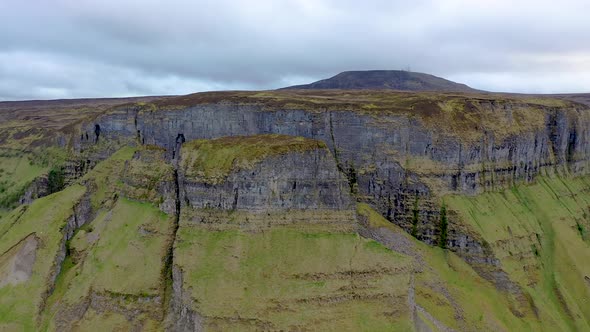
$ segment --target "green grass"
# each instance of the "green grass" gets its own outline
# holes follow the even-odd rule
[[[162,202],[163,198],[158,191],[160,185],[164,183],[173,183],[174,179],[174,167],[164,159],[165,150],[161,148],[152,146],[146,146],[137,150],[136,156],[125,164],[125,171],[121,178],[121,182],[119,185],[122,195],[130,198],[152,203],[156,205]]]
[[[114,294],[129,298],[128,306],[135,307],[134,298],[139,297],[162,295],[163,283],[161,277],[167,245],[172,229],[173,224],[169,217],[151,205],[120,198],[111,211],[102,211],[91,224],[92,228],[80,229],[70,243],[71,254],[77,259],[70,268],[62,275],[54,293],[49,302],[52,306],[48,312],[48,318],[57,319],[60,310],[67,310],[68,307],[79,303],[92,292],[103,294]],[[157,305],[144,304],[142,309],[147,311],[160,309]],[[52,322],[48,322],[50,330],[54,329]],[[82,321],[93,319],[85,316]]]
[[[357,330],[372,331],[410,328],[409,314],[406,304],[409,265],[410,261],[408,257],[392,252],[376,242],[364,239],[355,234],[317,233],[307,233],[303,228],[298,230],[279,226],[260,233],[249,233],[237,230],[213,231],[183,222],[178,232],[175,253],[175,262],[184,272],[184,286],[198,303],[194,309],[204,316],[222,318],[210,324],[209,328],[253,330],[254,326],[242,325],[231,318],[255,318],[272,325],[272,329],[278,329]]]
[[[503,269],[532,297],[545,330],[590,330],[590,308],[586,303],[590,296],[590,289],[585,277],[590,275],[590,246],[579,231],[579,226],[587,228],[589,223],[588,212],[590,208],[590,180],[586,177],[572,179],[555,177],[553,178],[540,178],[537,184],[528,186],[519,186],[499,193],[488,193],[474,197],[451,196],[445,199],[450,209],[457,211],[463,221],[469,223],[491,246],[494,253],[500,259]]]
[[[66,158],[64,150],[55,147],[43,148],[34,149],[29,152],[11,149],[0,149],[0,217],[4,216],[11,210],[19,205],[19,200],[33,181],[40,176],[50,173],[50,170],[59,170]]]
[[[91,188],[90,202],[98,213],[93,221],[81,228],[69,242],[70,258],[58,280],[54,293],[48,300],[48,305],[43,318],[43,329],[55,330],[61,315],[82,302],[92,294],[101,294],[129,310],[137,310],[137,321],[152,322],[153,318],[162,315],[161,301],[164,294],[165,281],[163,277],[164,264],[174,225],[172,218],[161,211],[148,201],[136,201],[124,197],[130,187],[124,183],[141,183],[149,175],[156,171],[154,167],[148,168],[139,160],[133,158],[138,152],[148,159],[151,155],[149,151],[127,147],[118,151],[108,159],[100,163],[80,180]],[[100,322],[127,329],[131,325],[120,324],[120,316],[113,311],[101,312],[90,310],[75,324],[88,330]],[[147,297],[151,298],[158,297],[159,300],[140,300]]]
[[[360,216],[366,218],[371,229],[379,229],[389,234],[390,237],[400,237],[410,244],[405,247],[412,252],[412,256],[417,257],[417,264],[420,268],[414,273],[415,297],[416,303],[423,308],[435,318],[450,328],[462,331],[495,331],[499,330],[532,331],[542,330],[542,323],[531,317],[521,318],[515,316],[509,309],[511,300],[498,290],[489,282],[483,279],[463,260],[452,252],[437,247],[429,246],[417,240],[397,226],[388,221],[366,204],[358,204],[358,212]],[[425,320],[426,325],[432,325],[431,321]],[[461,314],[459,319],[456,314]]]
[[[0,221],[0,254],[22,239],[33,232],[41,239],[33,275],[26,283],[0,288],[0,329],[49,330],[56,329],[54,318],[61,317],[75,305],[80,303],[92,293],[102,294],[127,310],[137,310],[137,321],[146,322],[145,330],[156,330],[160,328],[157,322],[162,314],[161,304],[165,283],[162,275],[173,228],[173,220],[149,202],[132,201],[121,195],[122,179],[132,183],[140,183],[155,170],[144,166],[139,160],[132,159],[138,149],[132,148],[123,148],[108,159],[100,163],[80,180],[88,187],[92,205],[98,213],[95,220],[81,228],[67,244],[69,254],[63,264],[52,295],[47,299],[43,316],[39,320],[38,315],[43,295],[49,286],[48,277],[63,236],[61,230],[75,205],[86,191],[86,186],[73,185],[60,192],[37,200],[29,206],[21,206],[4,216]],[[97,312],[91,310],[77,323],[79,328],[91,329],[101,322],[107,326],[116,326],[123,329],[129,328],[115,312]],[[136,171],[124,171],[130,167]],[[147,150],[145,158],[150,156]]]
[[[73,207],[85,192],[85,187],[74,185],[63,191],[37,200],[26,209],[20,208],[15,210],[0,220],[0,253],[4,253],[12,246],[33,232],[40,238],[41,244],[37,250],[32,276],[27,282],[15,285],[10,285],[0,288],[0,330],[11,328],[18,330],[34,331],[37,313],[42,301],[42,297],[48,286],[47,282],[60,244],[63,238],[62,228],[72,213]]]
[[[79,276],[73,281],[73,285],[81,285],[86,277],[91,280],[90,285],[96,291],[107,290],[114,293],[131,294],[143,294],[158,295],[159,287],[160,269],[165,251],[165,244],[171,232],[172,222],[165,214],[149,204],[131,201],[121,197],[110,212],[100,214],[96,220],[92,222],[92,231],[80,230],[72,240],[70,249],[81,255],[87,255],[83,259],[84,263],[79,272]],[[76,287],[69,287],[68,293],[73,295]],[[68,299],[77,300],[77,296],[68,297]]]
[[[125,166],[125,163],[131,159],[136,151],[136,149],[132,147],[124,147],[116,152],[108,159],[98,164],[80,180],[84,182],[90,181],[94,183],[93,188],[93,194],[91,198],[91,201],[93,208],[98,209],[111,203],[117,190],[116,186],[119,180]]]
[[[268,156],[326,148],[325,142],[299,137],[272,134],[266,135],[244,136],[226,137],[210,140],[197,140],[188,142],[183,145],[182,156],[182,168],[187,176],[199,178],[207,182],[216,183],[222,182],[231,171],[242,169],[248,169]]]
[[[30,155],[22,153],[16,153],[6,154],[0,154],[0,209],[3,209],[5,212],[14,208],[18,205],[18,200],[24,193],[28,185],[36,178],[49,170],[49,166],[44,166],[34,163],[30,159]]]

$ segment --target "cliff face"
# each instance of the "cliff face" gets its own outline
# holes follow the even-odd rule
[[[438,232],[432,225],[438,223],[440,204],[431,197],[452,193],[471,195],[531,181],[539,174],[553,173],[584,174],[587,170],[590,145],[589,133],[590,117],[585,107],[560,101],[539,99],[495,99],[485,96],[389,93],[373,96],[374,92],[360,92],[352,96],[326,93],[322,95],[276,92],[269,96],[262,94],[198,96],[193,99],[168,100],[161,104],[121,107],[82,127],[82,141],[76,135],[74,145],[84,150],[102,139],[116,141],[134,139],[141,143],[157,145],[166,149],[170,158],[174,157],[183,141],[226,136],[265,134],[271,133],[306,137],[324,142],[332,152],[340,171],[347,175],[351,189],[385,216],[409,231],[417,224],[418,238],[430,244],[436,244]],[[466,239],[450,237],[449,246],[460,246]],[[416,204],[419,211],[417,216],[413,213]]]
[[[348,190],[348,184],[344,176],[338,172],[334,159],[323,143],[311,140],[278,135],[262,135],[258,136],[223,138],[200,144],[185,143],[180,154],[179,184],[181,189],[180,199],[182,206],[197,209],[239,210],[253,212],[260,212],[276,210],[338,210],[354,208]],[[226,155],[241,149],[239,153],[244,159],[227,158],[237,166],[228,165],[227,174],[223,174],[223,165],[217,164],[213,158],[216,154]],[[271,144],[279,144],[288,149],[280,151],[263,151],[262,160],[256,160],[256,150],[249,151],[247,145],[258,145],[257,149],[264,149]],[[211,164],[212,174],[208,174],[205,162]]]
[[[356,236],[356,213],[346,180],[339,172],[329,150],[319,141],[283,135],[257,135],[246,137],[227,137],[211,140],[189,141],[181,145],[179,156],[179,183],[181,201],[179,226],[174,247],[173,290],[170,329],[178,331],[222,330],[298,330],[335,328],[348,329],[363,328],[362,315],[368,318],[365,328],[379,329],[384,326],[409,329],[410,311],[406,303],[407,291],[404,287],[387,287],[393,284],[407,285],[411,269],[410,260],[387,251],[377,243]]]

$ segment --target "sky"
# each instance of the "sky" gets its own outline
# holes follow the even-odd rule
[[[323,79],[347,70],[400,69],[429,73],[485,90],[530,93],[590,92],[590,25],[588,0],[547,1],[543,0],[419,0],[409,1],[387,0],[256,0],[246,1],[210,0],[0,0],[0,100],[11,100],[185,94],[202,91],[271,89]]]

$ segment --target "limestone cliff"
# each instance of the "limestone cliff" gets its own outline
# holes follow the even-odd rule
[[[432,226],[439,218],[440,202],[435,198],[450,193],[471,195],[533,181],[539,174],[586,174],[590,152],[589,133],[590,117],[586,106],[555,99],[430,93],[408,93],[375,91],[319,92],[282,92],[253,93],[208,93],[168,99],[150,104],[121,106],[83,125],[81,134],[73,135],[73,145],[80,151],[86,151],[102,140],[117,142],[134,140],[141,144],[152,144],[165,148],[172,159],[183,141],[198,139],[270,133],[305,137],[322,141],[329,147],[341,172],[347,176],[353,193],[409,232],[417,224],[417,237],[430,244],[437,243],[437,229]],[[466,239],[449,237],[448,246],[460,248]],[[416,217],[413,212],[416,204],[419,211]]]
[[[357,314],[370,314],[372,327],[381,324],[408,324],[409,311],[406,305],[407,290],[380,286],[381,282],[407,282],[409,267],[407,259],[394,257],[388,263],[386,251],[371,258],[370,243],[355,236],[356,224],[355,208],[344,176],[339,173],[330,151],[319,141],[283,135],[257,135],[246,137],[227,137],[210,140],[189,141],[181,145],[179,156],[179,185],[181,189],[181,211],[174,251],[173,286],[171,329],[179,331],[220,330],[300,330],[342,327],[348,329],[358,324]],[[324,322],[307,320],[305,311],[321,309]],[[345,285],[349,283],[370,283],[357,289]],[[230,254],[231,262],[216,267],[216,261],[227,259]],[[298,290],[293,293],[287,290],[295,285]],[[352,304],[366,302],[366,307]]]

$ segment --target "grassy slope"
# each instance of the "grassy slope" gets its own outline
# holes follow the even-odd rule
[[[198,304],[196,311],[209,318],[209,327],[220,329],[256,329],[262,326],[250,325],[249,319],[259,320],[273,329],[362,330],[369,331],[399,329],[406,330],[411,327],[406,301],[410,262],[408,257],[392,252],[375,242],[361,238],[355,234],[306,231],[304,226],[298,229],[277,227],[261,233],[249,233],[236,230],[211,231],[183,222],[178,232],[175,253],[175,262],[184,272],[184,284]]]
[[[49,302],[56,307],[48,313],[52,319],[59,319],[59,311],[54,309],[66,309],[82,302],[93,292],[103,295],[116,294],[130,299],[125,304],[131,308],[136,297],[155,297],[161,295],[162,286],[161,277],[167,241],[171,231],[172,223],[167,216],[151,205],[120,198],[111,211],[102,211],[92,223],[90,228],[80,230],[73,239],[70,246],[75,260],[61,276],[55,292]],[[111,324],[121,316],[115,312],[101,315],[100,321]],[[77,325],[81,327],[92,322],[97,313],[88,312]],[[137,321],[154,319],[149,315],[138,314],[135,318]],[[143,308],[149,311],[148,304]],[[56,328],[51,324],[49,330]],[[154,316],[159,315],[155,311]]]
[[[30,161],[29,155],[13,152],[7,152],[0,154],[0,217],[6,214],[10,209],[14,208],[17,201],[23,194],[27,186],[37,177],[48,171],[48,167],[35,164]]]
[[[414,277],[415,299],[417,305],[425,309],[428,313],[448,327],[462,331],[522,331],[527,330],[534,331],[540,329],[540,323],[533,320],[522,320],[513,315],[509,308],[509,300],[504,296],[491,284],[482,278],[465,262],[452,252],[429,246],[415,239],[398,227],[385,219],[378,213],[365,204],[359,204],[358,214],[367,217],[371,228],[384,230],[390,234],[395,234],[403,238],[411,244],[407,248],[416,259],[417,268]],[[423,315],[419,315],[428,325],[432,324]]]
[[[52,169],[59,169],[63,164],[66,157],[65,150],[55,147],[41,149],[33,149],[29,151],[23,151],[15,149],[4,149],[0,148],[0,217],[4,216],[12,209],[19,205],[18,201],[22,196],[27,188],[36,178],[47,174]]]
[[[41,240],[42,244],[37,251],[32,276],[27,282],[12,286],[10,285],[0,288],[0,330],[10,329],[21,330],[34,330],[35,318],[40,307],[43,295],[47,288],[47,280],[63,237],[61,229],[65,224],[67,219],[72,213],[73,206],[81,198],[85,191],[85,187],[74,185],[61,192],[37,200],[26,209],[22,207],[15,210],[0,220],[0,253],[3,253],[31,233],[35,233]]]
[[[63,312],[81,304],[92,293],[111,297],[121,297],[125,299],[118,303],[126,310],[135,310],[139,298],[146,299],[142,309],[138,311],[134,321],[140,321],[145,329],[155,328],[157,320],[161,318],[161,297],[164,285],[161,277],[167,245],[173,229],[173,223],[171,218],[149,203],[128,200],[124,197],[114,198],[121,187],[121,176],[150,176],[149,171],[137,160],[130,161],[137,149],[127,147],[120,150],[107,160],[99,164],[81,180],[92,183],[94,190],[91,199],[92,204],[98,211],[96,218],[86,227],[78,231],[70,243],[71,258],[67,263],[67,268],[59,278],[55,292],[49,300],[50,308],[46,314],[45,327],[53,331]],[[130,322],[116,308],[112,307],[101,313],[90,309],[77,324],[77,328],[87,330],[105,324],[115,326],[124,330],[131,328]],[[124,174],[123,169],[130,164],[135,164],[134,172]],[[138,174],[138,169],[143,169],[148,173]],[[159,172],[161,168],[156,168],[153,172]]]
[[[93,194],[91,198],[92,207],[95,209],[99,209],[106,204],[110,204],[114,198],[113,196],[117,191],[116,187],[119,182],[119,178],[124,168],[125,162],[131,159],[136,150],[131,147],[126,147],[119,150],[107,160],[96,165],[94,169],[85,175],[81,180],[83,182],[89,182],[93,183]]]
[[[131,160],[137,150],[129,147],[120,150],[109,159],[99,164],[81,180],[91,190],[91,202],[97,213],[95,221],[79,230],[68,244],[70,254],[64,263],[53,294],[47,300],[42,329],[55,330],[56,317],[62,316],[89,297],[91,292],[124,300],[117,300],[123,311],[131,312],[138,306],[142,308],[135,321],[143,321],[144,330],[157,329],[162,313],[161,307],[164,284],[162,277],[164,262],[173,227],[172,219],[150,204],[126,199],[117,195],[122,187],[121,176],[148,177],[160,172],[163,168],[148,169],[138,160]],[[0,219],[0,253],[5,252],[29,234],[34,233],[40,238],[41,242],[31,279],[21,285],[0,287],[0,330],[36,330],[41,299],[47,288],[47,279],[63,236],[61,229],[72,212],[73,207],[86,191],[85,186],[73,185],[58,193],[37,200],[28,207],[21,206]],[[125,330],[130,329],[129,320],[113,306],[104,311],[89,310],[78,324],[77,328],[95,330],[100,326],[110,326]],[[137,166],[124,173],[126,165]],[[136,301],[141,298],[144,304],[138,305]],[[124,186],[127,191],[134,187]]]
[[[158,190],[158,186],[164,183],[172,183],[174,180],[174,168],[172,164],[165,162],[164,157],[165,149],[154,146],[145,146],[136,153],[137,157],[131,160],[126,163],[124,178],[118,183],[122,195],[129,198],[152,203],[156,205],[160,204],[164,198]]]
[[[521,186],[501,192],[484,194],[476,197],[447,197],[446,201],[449,207],[459,213],[463,220],[475,227],[490,245],[513,280],[519,283],[531,296],[543,325],[543,329],[548,331],[563,330],[590,330],[590,308],[587,304],[587,300],[590,296],[588,281],[590,274],[590,249],[587,236],[589,227],[590,189],[590,182],[589,178],[565,179],[557,178],[540,178],[537,184],[530,186]]]

